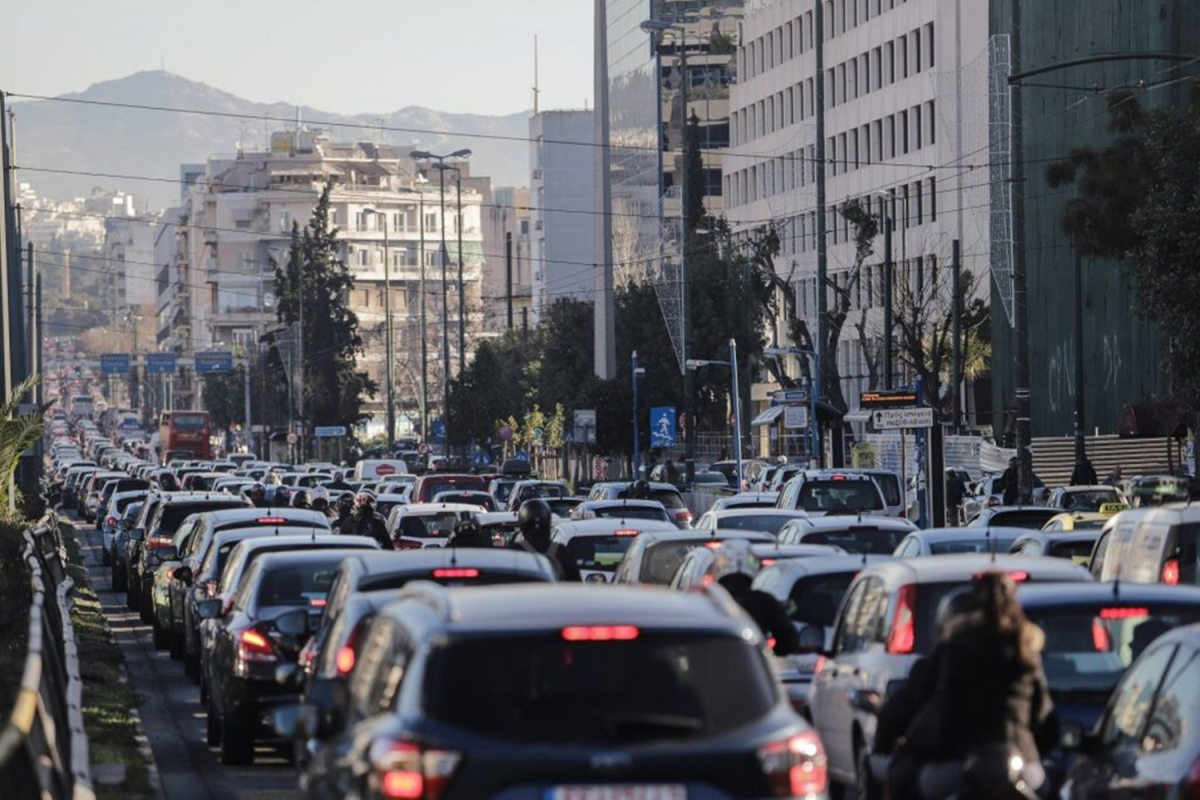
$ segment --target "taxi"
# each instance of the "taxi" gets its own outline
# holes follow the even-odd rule
[[[1099,530],[1115,514],[1128,509],[1127,503],[1103,503],[1097,511],[1085,511],[1065,512],[1052,517],[1042,526],[1041,531],[1046,532],[1072,532],[1088,530]]]

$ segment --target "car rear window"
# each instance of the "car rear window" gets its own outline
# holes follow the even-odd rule
[[[1130,664],[1159,636],[1174,628],[1200,621],[1200,607],[1188,607],[1138,604],[1140,607],[1027,609],[1027,615],[1046,633],[1046,643],[1042,655],[1043,666],[1051,689],[1056,692],[1096,692],[1106,694],[1114,688]]]
[[[898,506],[902,504],[899,477],[893,474],[887,473],[872,473],[871,476],[875,481],[884,497],[885,502],[890,506]]]
[[[873,480],[819,480],[807,481],[802,485],[799,495],[799,507],[806,511],[815,512],[862,512],[883,510],[880,493]]]
[[[484,491],[486,487],[481,479],[466,477],[452,479],[438,480],[430,480],[422,484],[422,496],[428,500],[443,492],[451,492],[459,490],[475,490]]]
[[[650,499],[657,501],[663,505],[666,509],[676,509],[686,507],[680,494],[676,491],[664,489],[651,491]]]
[[[796,623],[833,627],[842,600],[857,572],[847,571],[807,577],[797,580],[789,595],[788,614]]]
[[[191,514],[229,508],[240,508],[246,506],[242,502],[233,500],[223,501],[212,500],[189,503],[176,503],[168,504],[162,509],[162,513],[158,523],[158,536],[172,536],[184,519]]]
[[[486,586],[533,582],[545,580],[525,572],[518,572],[502,569],[475,568],[459,566],[454,568],[432,569],[426,572],[381,575],[368,577],[359,584],[356,591],[365,592],[400,589],[409,582],[417,580],[430,581],[446,586]]]
[[[398,534],[405,537],[416,538],[447,538],[453,530],[458,517],[456,511],[438,514],[420,515],[407,515],[400,520]]]
[[[784,515],[755,514],[751,515],[720,517],[717,521],[717,526],[722,529],[748,530],[765,532],[774,535],[789,521],[796,517]]]
[[[930,545],[931,555],[945,555],[969,553],[1007,553],[1015,541],[1016,537],[1005,537],[992,535],[988,537],[978,536],[961,540],[935,542]]]
[[[668,516],[663,509],[656,508],[649,506],[617,506],[603,506],[595,508],[593,513],[596,518],[618,518],[663,521],[669,521]]]
[[[690,551],[707,542],[714,542],[719,540],[710,538],[688,540],[669,540],[649,544],[645,550],[639,576],[640,583],[663,585],[669,584],[679,566]]]
[[[903,530],[889,530],[866,526],[850,526],[845,529],[808,531],[801,535],[799,543],[830,545],[839,547],[848,552],[887,555],[891,555],[908,532]]]
[[[569,556],[574,559],[581,569],[615,571],[616,567],[636,537],[634,535],[622,536],[610,535],[612,536],[574,536],[567,543],[565,548]]]
[[[1010,511],[1001,511],[993,515],[990,520],[990,525],[1013,527],[1026,529],[1039,530],[1056,514],[1054,510],[1014,510]]]
[[[1088,540],[1060,542],[1051,542],[1047,551],[1047,555],[1058,558],[1071,559],[1074,563],[1086,566],[1090,564],[1091,555],[1094,545],[1094,541]]]
[[[473,733],[516,742],[555,745],[566,743],[612,745],[685,737],[720,735],[751,723],[767,714],[777,701],[776,691],[761,656],[752,645],[733,637],[714,635],[640,635],[629,641],[566,641],[562,635],[475,637],[451,642],[435,650],[425,674],[424,705],[433,718]],[[479,664],[489,664],[487,680],[479,680]]]
[[[1099,511],[1101,505],[1111,503],[1124,503],[1122,497],[1114,490],[1106,490],[1099,489],[1083,491],[1069,491],[1064,494],[1062,502],[1062,508],[1073,511],[1094,512]]]
[[[318,606],[323,605],[336,574],[338,566],[345,556],[339,555],[325,560],[316,560],[297,563],[275,565],[261,574],[256,595],[257,607],[286,605],[295,606]]]

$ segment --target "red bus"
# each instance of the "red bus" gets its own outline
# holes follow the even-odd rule
[[[205,411],[166,411],[161,414],[158,449],[161,463],[166,465],[173,459],[191,459],[207,460],[212,457],[210,437],[210,420],[209,413]]]

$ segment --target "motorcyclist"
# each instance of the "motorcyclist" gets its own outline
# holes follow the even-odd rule
[[[631,483],[625,493],[625,497],[629,499],[646,500],[651,499],[651,491],[649,483],[641,478]]]
[[[1057,746],[1058,725],[1041,660],[1045,634],[1027,619],[1016,599],[1016,584],[1009,576],[989,571],[974,579],[971,590],[978,607],[958,623],[946,643],[933,692],[921,707],[905,735],[930,757],[919,772],[920,797],[941,799],[961,790],[966,773],[964,765],[969,755],[987,751],[1020,754],[1020,780],[1033,792],[1045,789],[1046,779],[1040,756]]]
[[[355,506],[355,495],[351,492],[347,491],[340,494],[337,499],[336,506],[336,516],[332,526],[340,533],[347,534],[353,534],[353,527],[352,523]]]
[[[299,509],[311,509],[312,505],[311,496],[309,491],[305,489],[300,489],[291,497],[291,507]]]
[[[353,514],[349,519],[349,531],[344,527],[341,532],[345,534],[368,536],[378,541],[382,549],[389,550],[395,549],[393,540],[388,533],[385,520],[376,510],[375,500],[374,496],[366,492],[362,492],[357,495]]]
[[[324,487],[318,487],[312,491],[312,498],[311,505],[312,509],[323,513],[329,516],[331,512],[328,493]]]
[[[571,558],[565,557],[560,551],[550,555],[552,511],[546,501],[540,498],[534,498],[524,502],[518,512],[518,526],[519,532],[511,544],[512,549],[547,555],[554,567],[559,580],[566,581],[581,582],[581,576],[577,565]]]
[[[266,491],[265,486],[261,483],[254,483],[246,494],[253,503],[255,507],[264,508],[270,505],[266,497]]]
[[[352,490],[353,487],[345,481],[345,474],[341,471],[337,471],[333,473],[333,479],[325,485],[326,489],[331,492]]]
[[[733,540],[722,543],[717,549],[713,575],[721,585],[754,621],[764,635],[774,640],[773,648],[776,655],[784,655],[801,652],[800,641],[795,628],[784,607],[772,595],[752,588],[753,575],[760,569],[758,559],[751,551],[749,543],[743,540]]]
[[[464,548],[493,548],[491,538],[485,535],[478,521],[474,518],[458,520],[455,524],[453,532],[447,541],[447,547]]]

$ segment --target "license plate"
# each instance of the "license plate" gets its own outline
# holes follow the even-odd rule
[[[613,786],[566,786],[556,787],[547,794],[547,800],[686,800],[687,796],[686,786],[680,785],[615,785]]]

